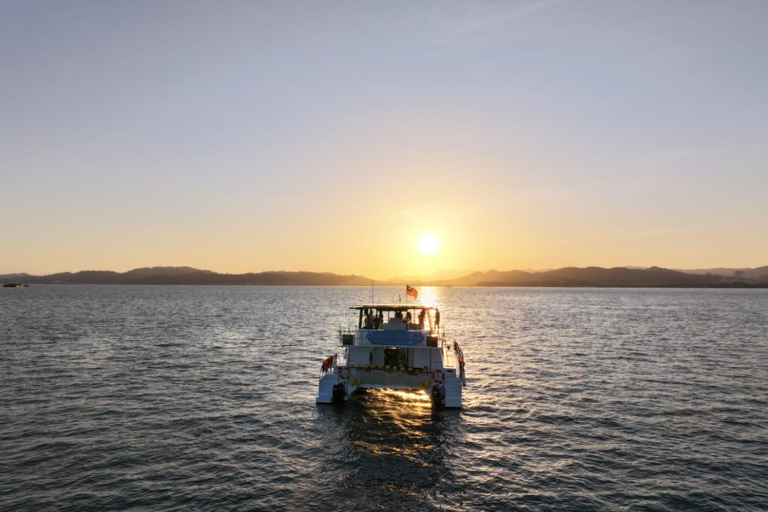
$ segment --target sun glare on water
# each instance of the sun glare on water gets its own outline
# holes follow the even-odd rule
[[[421,235],[418,242],[420,251],[425,254],[433,254],[437,252],[440,245],[440,241],[439,237],[435,234],[430,232],[431,233],[425,233]]]

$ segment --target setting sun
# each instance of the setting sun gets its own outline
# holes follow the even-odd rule
[[[436,234],[432,233],[425,233],[420,236],[418,243],[419,247],[422,253],[427,254],[432,254],[436,253],[439,248],[440,244],[440,239]]]

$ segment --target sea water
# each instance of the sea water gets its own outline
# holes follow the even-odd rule
[[[371,301],[371,288],[38,285],[25,289],[2,289],[0,296],[0,511],[201,510],[649,510],[768,510],[768,290],[421,288],[420,300],[439,307],[449,340],[460,342],[466,355],[468,381],[462,410],[433,410],[425,395],[381,391],[362,393],[342,407],[315,405],[321,360],[338,351],[338,328],[358,321],[350,306]],[[374,301],[393,302],[406,299],[401,288],[376,288]]]

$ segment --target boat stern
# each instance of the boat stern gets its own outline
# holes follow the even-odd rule
[[[358,388],[351,382],[349,369],[344,366],[335,366],[320,378],[316,400],[316,404],[325,404],[340,403],[349,399],[350,395]]]

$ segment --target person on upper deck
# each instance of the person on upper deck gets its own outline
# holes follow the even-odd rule
[[[377,316],[375,316],[374,321],[374,327],[376,330],[380,329],[382,325],[384,320],[383,317],[383,312],[379,311]]]
[[[435,327],[438,328],[439,328],[440,322],[440,314],[439,309],[436,308],[435,311]]]
[[[372,315],[370,311],[368,311],[365,316],[364,329],[372,329],[374,328]]]
[[[425,322],[426,310],[422,309],[419,314],[418,317],[419,325],[420,329],[424,329]]]

